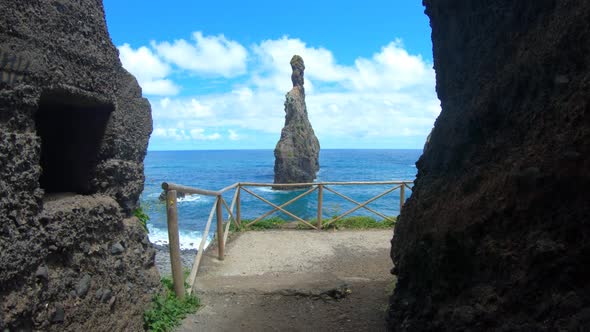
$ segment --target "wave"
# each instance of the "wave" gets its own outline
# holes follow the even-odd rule
[[[159,192],[154,192],[156,193],[151,193],[145,196],[148,198],[159,198],[160,194]]]
[[[198,249],[201,241],[202,241],[203,235],[201,231],[182,231],[182,229],[179,233],[180,248],[183,250],[190,249]],[[168,245],[169,241],[167,229],[156,228],[148,222],[149,235],[150,241],[155,244],[160,245]],[[212,239],[212,235],[210,234],[205,243],[205,247],[206,249]]]
[[[199,194],[193,194],[189,195],[184,196],[186,197],[178,198],[177,201],[180,202],[205,202],[212,201],[212,199],[210,197],[198,195]]]
[[[301,191],[305,190],[300,188],[289,190],[273,190],[272,187],[255,187],[254,190],[255,191],[266,193],[281,194],[289,194],[293,192]]]

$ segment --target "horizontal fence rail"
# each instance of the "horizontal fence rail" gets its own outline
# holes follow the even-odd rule
[[[188,280],[190,294],[193,290],[195,281],[214,217],[216,217],[216,229],[215,236],[217,244],[217,256],[220,261],[224,259],[225,246],[232,222],[236,228],[252,226],[267,217],[275,213],[280,212],[292,218],[296,222],[300,223],[311,229],[320,230],[333,223],[361,209],[366,210],[386,220],[394,221],[392,217],[368,207],[367,205],[399,189],[400,193],[399,207],[400,212],[405,202],[405,188],[412,189],[413,181],[375,181],[371,182],[324,182],[283,184],[242,182],[236,183],[217,191],[206,190],[167,182],[161,184],[166,193],[166,205],[171,264],[175,294],[181,299],[184,295],[184,283],[181,263],[178,224],[177,197],[178,193],[193,194],[215,197],[214,203],[211,209]],[[278,205],[254,192],[248,187],[253,187],[310,188],[304,192],[282,204]],[[286,210],[286,207],[307,196],[317,191],[317,217],[315,225],[308,221]],[[242,191],[273,208],[243,226],[241,217],[241,195]],[[392,187],[377,195],[363,202],[359,202],[348,196],[337,191],[332,187],[339,186],[356,186],[372,185],[387,185]],[[323,221],[323,198],[325,190],[356,206],[339,215]],[[222,195],[235,189],[231,203],[229,205]],[[228,217],[226,222],[223,216],[223,209],[227,212]]]

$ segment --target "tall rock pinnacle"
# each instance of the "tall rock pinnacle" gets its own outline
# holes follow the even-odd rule
[[[309,121],[305,102],[304,79],[304,72],[305,68],[303,60],[299,55],[294,55],[290,62],[292,69],[291,79],[293,83],[293,89],[286,94],[285,109],[286,114],[285,119],[285,124],[282,130],[280,139],[277,144],[274,153],[275,157],[274,176],[274,183],[308,183],[313,181],[319,168],[319,161],[318,161],[320,146],[317,138]],[[286,189],[275,185],[274,189]]]

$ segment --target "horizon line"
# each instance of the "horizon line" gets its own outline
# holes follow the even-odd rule
[[[245,149],[237,148],[230,149],[191,149],[169,150],[156,150],[148,149],[147,152],[180,152],[201,151],[259,151],[274,150],[274,148],[256,148],[252,149],[244,148]],[[423,150],[422,148],[324,148],[319,151],[326,150],[410,150],[414,151]]]

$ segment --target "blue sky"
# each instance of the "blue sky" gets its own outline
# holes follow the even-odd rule
[[[125,68],[135,75],[152,107],[154,122],[154,131],[150,140],[150,150],[227,149],[273,149],[279,137],[284,121],[284,95],[291,87],[289,62],[292,55],[300,54],[306,63],[305,82],[309,117],[323,148],[421,148],[440,110],[440,103],[436,97],[429,24],[420,0],[404,1],[399,0],[350,2],[290,1],[167,1],[105,0],[104,4],[109,31]]]

